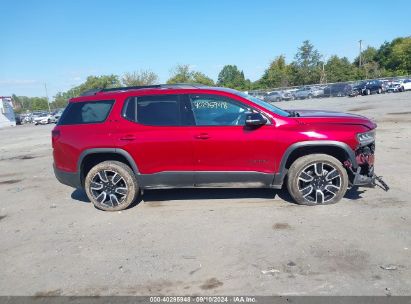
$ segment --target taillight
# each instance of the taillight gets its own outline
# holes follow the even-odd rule
[[[54,138],[58,138],[60,135],[60,130],[52,130],[52,136],[53,140]]]
[[[54,144],[56,140],[60,137],[60,130],[53,129],[52,132],[52,146],[54,149]]]

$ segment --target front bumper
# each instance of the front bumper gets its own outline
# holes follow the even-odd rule
[[[81,175],[76,172],[67,172],[59,169],[53,164],[54,173],[58,181],[63,184],[74,188],[80,188],[82,187],[81,182],[80,176]]]
[[[359,147],[355,152],[356,158],[357,167],[355,170],[352,165],[347,167],[349,170],[351,177],[351,182],[352,186],[358,186],[373,187],[378,185],[387,192],[389,189],[388,185],[382,180],[382,178],[377,176],[374,171],[374,167],[375,155],[374,157],[375,149],[375,144],[374,142],[368,145]]]

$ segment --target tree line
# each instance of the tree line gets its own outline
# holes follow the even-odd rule
[[[266,89],[293,86],[350,81],[383,77],[411,75],[411,36],[395,38],[390,42],[385,42],[377,48],[369,46],[362,51],[360,55],[351,62],[348,58],[335,55],[325,59],[309,40],[304,41],[297,51],[292,61],[288,64],[284,55],[279,55],[272,61],[264,72],[261,78],[253,82],[246,78],[243,71],[235,65],[225,65],[219,73],[216,81],[199,71],[192,70],[189,65],[184,64],[176,66],[171,72],[166,84],[181,83],[197,83],[212,86],[227,87],[240,90]],[[66,106],[68,99],[77,96],[90,89],[119,87],[124,86],[137,86],[158,84],[160,78],[152,70],[141,70],[121,75],[88,76],[85,82],[64,92],[58,92],[51,103],[51,108],[60,108]],[[18,96],[13,95],[16,106],[20,111],[31,110],[47,110],[48,106],[46,98]]]

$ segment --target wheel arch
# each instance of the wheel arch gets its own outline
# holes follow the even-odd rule
[[[311,154],[318,154],[316,153],[326,154],[335,157],[342,163],[348,159],[355,170],[358,166],[355,155],[354,151],[346,144],[342,142],[336,141],[305,141],[303,142],[296,143],[287,148],[285,152],[282,157],[278,167],[278,172],[275,176],[273,185],[276,189],[282,186],[284,179],[287,174],[288,170],[293,162],[300,157]]]
[[[77,169],[80,175],[80,179],[81,185],[84,185],[84,181],[87,174],[93,166],[104,161],[110,160],[114,160],[119,161],[129,166],[137,177],[139,173],[137,165],[134,160],[128,152],[122,149],[114,148],[91,148],[83,151],[80,156],[77,165]]]

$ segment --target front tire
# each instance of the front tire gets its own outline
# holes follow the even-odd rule
[[[317,205],[334,204],[341,200],[346,192],[348,185],[348,176],[346,171],[339,160],[329,155],[323,154],[311,154],[297,159],[291,166],[288,171],[287,186],[289,193],[297,204],[308,205]]]
[[[85,180],[85,189],[88,197],[96,208],[107,211],[117,211],[125,209],[135,200],[139,192],[139,187],[134,173],[129,166],[121,162],[115,161],[104,161],[93,167],[88,173]]]

